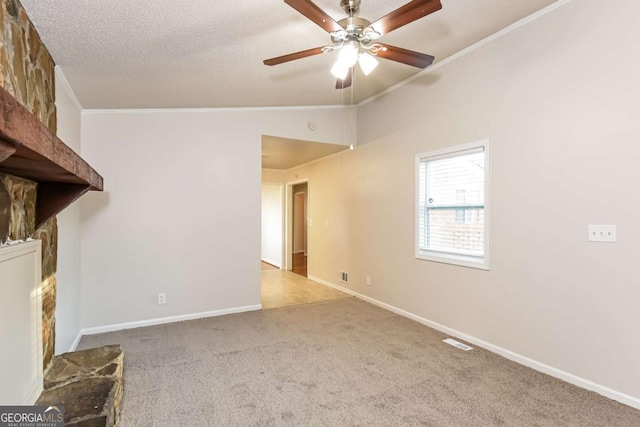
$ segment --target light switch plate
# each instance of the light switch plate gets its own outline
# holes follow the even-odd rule
[[[594,242],[616,242],[617,238],[616,225],[588,225],[588,240]]]

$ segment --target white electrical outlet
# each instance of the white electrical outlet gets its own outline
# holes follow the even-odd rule
[[[366,285],[371,286],[372,282],[371,284],[371,277],[367,276],[366,279]]]
[[[616,225],[588,225],[588,241],[597,242],[616,242],[617,240]]]
[[[166,294],[164,293],[159,293],[157,297],[157,301],[158,305],[161,305],[166,303]]]

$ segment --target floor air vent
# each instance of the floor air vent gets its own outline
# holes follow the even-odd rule
[[[442,341],[446,343],[462,350],[467,351],[472,350],[472,347],[457,341],[451,338],[447,338]]]

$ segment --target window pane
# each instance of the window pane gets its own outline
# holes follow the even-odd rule
[[[420,250],[482,258],[485,254],[485,220],[484,216],[485,194],[485,153],[476,149],[449,154],[444,157],[422,157],[418,164],[418,245]]]
[[[484,152],[479,152],[465,155],[426,162],[426,178],[427,186],[426,191],[427,205],[439,205],[484,204]]]
[[[426,209],[424,223],[428,225],[425,234],[425,241],[422,249],[473,256],[483,256],[484,252],[484,209],[476,209],[455,208],[451,209]],[[461,216],[463,221],[458,221]]]

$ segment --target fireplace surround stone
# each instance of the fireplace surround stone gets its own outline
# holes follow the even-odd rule
[[[55,134],[57,127],[55,96],[55,87],[54,62],[46,47],[42,42],[34,26],[29,19],[26,12],[18,0],[0,0],[0,84]],[[35,224],[36,182],[0,173],[0,193],[9,193],[8,201],[0,195],[0,214],[8,212],[9,218],[4,217],[0,222],[0,232],[4,231],[2,223],[8,223],[9,235],[4,236],[0,235],[0,244],[7,240],[22,240],[45,237],[42,252],[42,264],[43,280],[47,293],[47,313],[43,313],[43,346],[45,371],[54,353],[55,343],[55,280],[57,244],[57,224],[55,220],[47,221],[36,233]]]
[[[123,352],[120,345],[108,345],[102,347],[62,354],[54,357],[49,369],[44,378],[44,391],[38,401],[37,405],[54,405],[63,404],[65,409],[65,425],[79,427],[111,427],[116,425],[119,415],[123,389],[123,373],[124,365]]]
[[[102,190],[102,177],[56,136],[57,118],[55,99],[55,63],[18,0],[0,0],[0,246],[12,242],[36,239],[40,241],[41,269],[36,275],[41,284],[37,306],[43,309],[35,315],[42,323],[35,335],[42,338],[42,365],[36,369],[41,374],[44,369],[44,391],[38,400],[39,404],[65,404],[65,425],[78,426],[113,426],[117,422],[123,385],[123,355],[120,346],[108,346],[91,350],[63,354],[55,357],[55,316],[57,293],[56,279],[58,230],[55,215],[87,191]]]

